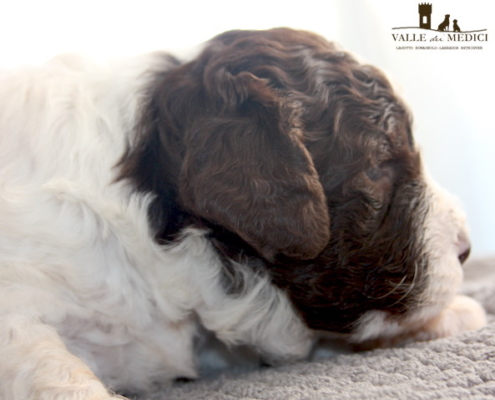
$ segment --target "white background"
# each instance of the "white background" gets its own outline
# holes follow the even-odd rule
[[[0,4],[0,67],[41,62],[61,52],[82,52],[100,58],[134,54],[159,49],[184,49],[198,44],[223,31],[231,29],[261,29],[283,26],[312,30],[340,43],[363,59],[384,69],[398,86],[414,112],[416,136],[424,151],[424,158],[434,178],[461,198],[468,215],[475,256],[495,252],[495,62],[495,2],[488,0],[433,0],[432,27],[436,28],[446,14],[457,20],[462,30],[488,29],[489,42],[472,44],[484,46],[483,50],[458,51],[446,50],[409,51],[396,49],[396,45],[405,45],[392,40],[393,27],[418,26],[419,18],[417,11],[419,1],[405,0],[241,0],[234,1],[212,0],[177,0],[173,1],[141,0],[88,0],[77,2],[66,0],[3,0]]]

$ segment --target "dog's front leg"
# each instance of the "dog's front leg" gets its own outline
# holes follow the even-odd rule
[[[55,330],[38,319],[17,314],[4,314],[0,315],[0,399],[5,400],[107,400],[118,398],[109,394],[103,385],[83,362],[69,352]]]

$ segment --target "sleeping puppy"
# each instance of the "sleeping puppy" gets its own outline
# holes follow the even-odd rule
[[[196,377],[195,338],[202,332],[211,332],[227,346],[248,345],[271,364],[306,358],[320,331],[339,335],[351,343],[371,341],[392,342],[397,338],[434,339],[483,326],[484,312],[476,301],[456,294],[462,278],[461,266],[470,252],[464,217],[450,197],[428,177],[413,139],[410,114],[382,73],[312,33],[276,28],[268,31],[232,31],[210,40],[197,57],[185,63],[161,52],[103,66],[72,56],[60,57],[44,66],[1,72],[0,90],[0,398],[8,400],[99,400],[112,398],[114,392],[149,391],[178,377]]]

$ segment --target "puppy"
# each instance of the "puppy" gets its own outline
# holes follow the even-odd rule
[[[450,16],[448,13],[445,17],[444,21],[438,26],[438,31],[444,31],[449,30],[449,26],[450,22],[449,20]]]
[[[461,30],[457,22],[458,22],[455,18],[453,21],[453,31],[456,32],[461,32]]]
[[[2,72],[0,82],[0,398],[12,400],[107,400],[119,393],[155,390],[177,377],[196,377],[195,339],[205,331],[229,346],[248,345],[271,364],[306,358],[320,331],[336,335],[354,344],[369,341],[392,342],[397,338],[432,339],[482,327],[485,314],[477,302],[456,294],[470,247],[464,217],[450,197],[428,177],[413,137],[409,112],[382,73],[312,33],[285,29],[262,31],[231,31],[212,39],[194,59],[183,62],[161,52],[100,66],[73,56],[58,57],[46,65]]]

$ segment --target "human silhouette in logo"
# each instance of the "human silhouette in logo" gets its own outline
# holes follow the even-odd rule
[[[449,20],[450,16],[448,13],[445,17],[444,21],[438,26],[438,31],[443,31],[447,30],[448,32],[448,29],[450,22]]]
[[[458,24],[457,25],[457,21],[455,18],[453,21],[453,31],[456,32],[461,32],[461,30]]]

